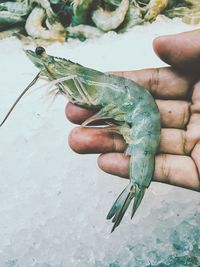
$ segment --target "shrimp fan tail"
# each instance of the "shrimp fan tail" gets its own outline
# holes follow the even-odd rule
[[[132,209],[131,219],[132,219],[134,215],[142,200],[145,192],[145,188],[139,188],[139,187],[137,184],[135,188],[136,188],[136,189],[134,201]]]
[[[129,205],[134,197],[135,197],[136,189],[135,185],[134,185],[130,182],[128,185],[122,192],[114,203],[107,216],[107,219],[109,219],[113,218],[112,221],[114,224],[112,229],[111,231],[112,233],[115,229],[120,223]]]

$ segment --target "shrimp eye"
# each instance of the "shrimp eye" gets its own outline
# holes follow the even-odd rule
[[[45,51],[46,50],[42,47],[37,47],[35,50],[36,55],[41,56]]]

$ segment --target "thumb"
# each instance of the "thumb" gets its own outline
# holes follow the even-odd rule
[[[191,71],[200,73],[200,30],[193,30],[195,31],[184,32],[179,34],[163,36],[156,38],[153,43],[153,48],[156,53],[163,61],[172,66],[179,69],[183,69]]]

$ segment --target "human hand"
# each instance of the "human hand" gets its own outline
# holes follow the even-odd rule
[[[155,164],[154,181],[166,183],[198,191],[200,191],[200,30],[188,32],[175,35],[159,37],[154,42],[154,50],[162,60],[171,65],[171,67],[148,69],[136,71],[118,72],[112,74],[126,77],[135,81],[148,89],[155,98],[161,115],[161,120],[162,126],[160,144],[156,157]],[[126,144],[122,136],[106,130],[106,128],[87,128],[77,127],[70,132],[69,143],[72,149],[78,153],[101,153],[98,159],[99,167],[104,171],[117,176],[128,178],[128,173],[129,157],[123,154]],[[66,107],[66,116],[73,123],[80,124],[95,113],[93,110],[87,109],[68,103]]]

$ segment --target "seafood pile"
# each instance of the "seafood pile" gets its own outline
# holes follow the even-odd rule
[[[199,0],[96,0],[98,1],[90,0],[21,0],[11,1],[0,0],[0,39],[15,35],[25,42],[35,42],[39,44],[45,41],[50,42],[56,41],[63,42],[69,38],[78,38],[82,40],[100,36],[106,32],[113,31],[120,33],[127,31],[129,28],[155,20],[159,14],[163,14],[170,18],[179,17],[186,23],[196,24],[200,22],[200,5]]]

